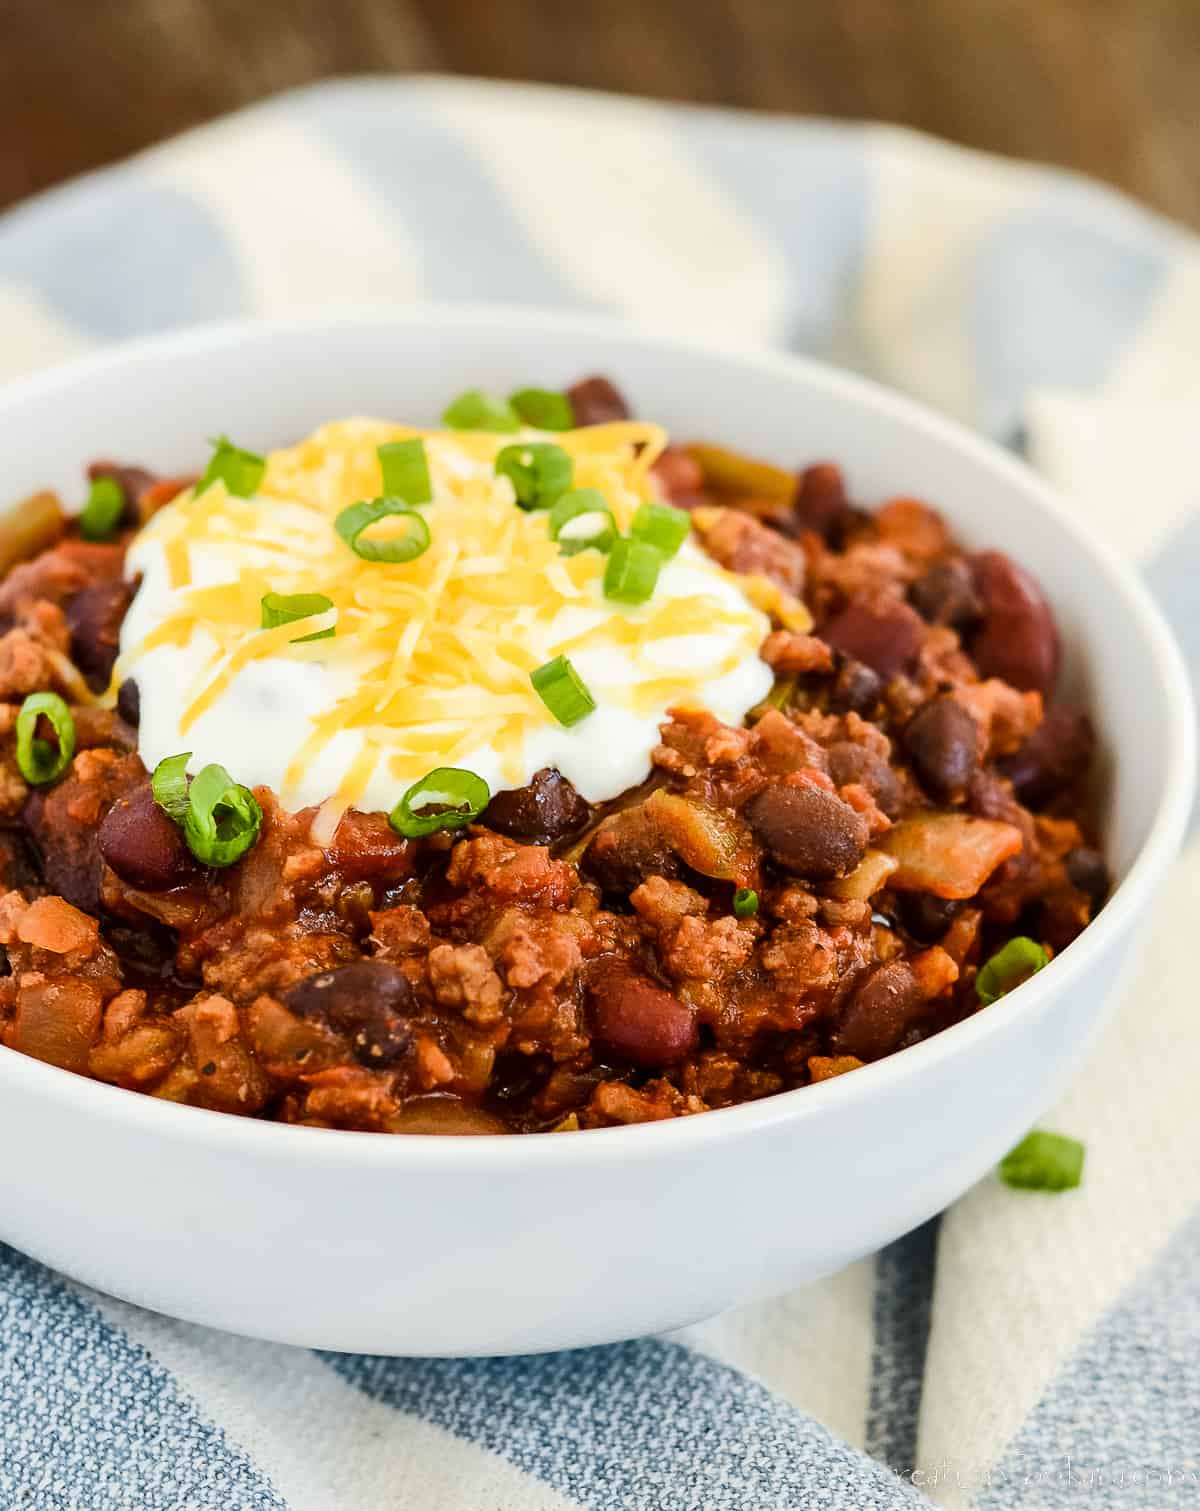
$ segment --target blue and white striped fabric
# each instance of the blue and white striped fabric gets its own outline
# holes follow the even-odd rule
[[[939,1220],[819,1285],[663,1339],[550,1357],[465,1362],[329,1357],[206,1333],[85,1292],[10,1251],[0,1250],[0,1504],[41,1510],[562,1511],[770,1511],[806,1507],[1162,1508],[1200,1503],[1200,1037],[1194,1030],[1200,845],[1193,843],[1160,910],[1145,980],[1049,1122],[1088,1141],[1086,1186],[1052,1201],[984,1182]],[[1196,241],[1105,191],[1067,175],[982,157],[900,131],[738,116],[527,87],[425,79],[328,85],[282,98],[34,201],[0,220],[0,378],[115,339],[194,320],[359,300],[464,299],[581,306],[624,313],[650,325],[755,338],[869,370],[1023,449],[1142,565],[1196,666],[1200,660],[1200,254]]]

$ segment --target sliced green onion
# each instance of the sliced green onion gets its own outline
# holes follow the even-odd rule
[[[286,595],[268,593],[261,598],[261,628],[267,629],[306,619],[330,611],[334,606],[332,601],[324,595],[315,593]],[[331,627],[298,637],[289,643],[298,644],[335,637],[336,626]]]
[[[617,538],[616,522],[603,495],[597,488],[573,489],[561,496],[550,510],[548,526],[551,539],[558,541],[561,554],[570,556],[587,549],[609,552]]]
[[[1085,1154],[1084,1145],[1075,1139],[1052,1132],[1035,1130],[1029,1134],[1003,1158],[998,1169],[1001,1179],[1010,1186],[1027,1190],[1061,1191],[1080,1186]]]
[[[192,752],[185,752],[162,759],[155,767],[151,782],[153,799],[176,823],[183,824],[189,805],[189,785],[186,770]]]
[[[247,788],[236,783],[222,765],[211,764],[203,767],[189,785],[187,810],[183,820],[184,837],[192,853],[206,866],[222,868],[231,865],[250,849],[258,838],[262,820],[262,811],[256,799]]]
[[[425,504],[432,499],[432,488],[424,442],[419,437],[381,445],[376,449],[381,468],[384,495],[396,497],[411,505]]]
[[[662,503],[648,501],[642,503],[634,515],[630,528],[631,537],[655,547],[667,560],[675,555],[689,535],[691,528],[691,519],[686,511]]]
[[[344,542],[362,559],[375,562],[402,563],[416,559],[429,548],[431,537],[428,523],[418,512],[398,498],[380,497],[373,500],[359,502],[341,511],[335,519],[335,529]],[[403,517],[406,527],[405,534],[381,540],[366,539],[364,532],[372,525],[390,516]]]
[[[88,500],[79,519],[80,532],[87,541],[100,541],[107,539],[116,531],[125,509],[124,493],[118,482],[110,476],[99,476],[91,482]]]
[[[215,481],[222,481],[230,494],[239,497],[251,497],[257,492],[266,470],[266,463],[263,457],[235,446],[224,435],[213,439],[214,453],[195,490],[195,496],[199,498]]]
[[[552,443],[519,443],[502,448],[495,458],[495,474],[508,478],[513,485],[518,505],[527,510],[549,508],[569,489],[573,478],[573,461],[564,449]]]
[[[757,914],[759,906],[759,899],[758,894],[754,889],[742,888],[736,891],[733,898],[733,912],[737,918],[749,918]]]
[[[507,401],[523,423],[531,427],[545,431],[564,431],[573,428],[575,424],[574,410],[569,397],[563,392],[534,388],[526,388],[513,393]]]
[[[1042,946],[1026,936],[1017,936],[1010,940],[979,969],[975,982],[976,991],[982,1005],[991,1005],[1040,970],[1048,963],[1048,954]]]
[[[76,735],[73,717],[67,704],[57,693],[39,692],[28,695],[24,700],[16,720],[16,754],[18,767],[25,780],[32,785],[46,785],[56,780],[68,767],[75,751]],[[38,722],[43,716],[54,729],[55,742],[37,736]]]
[[[638,604],[648,601],[652,595],[663,563],[662,555],[657,549],[644,542],[623,538],[616,541],[610,553],[604,579],[603,590],[607,598],[631,604]]]
[[[420,838],[440,831],[457,830],[477,818],[490,801],[490,791],[486,782],[474,773],[460,768],[436,768],[409,788],[389,816],[391,827],[405,838]],[[417,811],[431,808],[439,810],[431,813]]]
[[[443,424],[454,429],[483,431],[500,433],[516,431],[520,428],[520,419],[510,403],[496,398],[481,390],[474,389],[462,393],[449,404],[442,416]]]
[[[560,655],[536,669],[530,675],[531,684],[550,712],[562,726],[571,727],[587,717],[597,706],[594,698],[567,657]]]

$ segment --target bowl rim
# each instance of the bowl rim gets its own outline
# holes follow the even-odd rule
[[[678,334],[615,317],[516,305],[415,303],[402,305],[327,305],[316,311],[189,324],[84,354],[0,385],[0,421],[7,411],[51,395],[59,388],[166,351],[184,359],[263,336],[385,326],[537,328],[572,336],[618,339],[756,367],[782,379],[797,377],[874,416],[888,416],[918,434],[925,445],[947,447],[1027,496],[1072,537],[1089,569],[1102,573],[1118,611],[1139,626],[1158,678],[1168,726],[1167,774],[1144,841],[1101,913],[1061,955],[1007,997],[1003,1014],[978,1012],[923,1041],[844,1076],[700,1115],[589,1131],[565,1138],[546,1133],[457,1137],[441,1134],[395,1135],[282,1124],[168,1102],[88,1078],[0,1046],[0,1078],[38,1098],[161,1140],[271,1161],[301,1159],[348,1166],[440,1169],[444,1163],[482,1173],[538,1169],[550,1164],[673,1157],[712,1143],[810,1119],[864,1097],[868,1100],[1037,1013],[1051,997],[1069,989],[1142,910],[1181,845],[1195,788],[1196,734],[1191,685],[1180,650],[1147,587],[1114,546],[1087,533],[1083,517],[1028,465],[968,427],[881,383],[806,356],[726,339]]]

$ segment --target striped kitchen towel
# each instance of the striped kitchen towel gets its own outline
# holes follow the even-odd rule
[[[1144,979],[1049,1122],[1089,1143],[1085,1187],[1052,1200],[984,1181],[947,1213],[878,1255],[798,1293],[662,1338],[548,1357],[463,1362],[328,1356],[206,1333],[88,1293],[9,1250],[0,1250],[0,1505],[47,1511],[260,1511],[440,1511],[770,1511],[809,1507],[1166,1508],[1200,1503],[1200,1043],[1193,1021],[1200,968],[1200,844],[1192,843],[1157,911]],[[361,300],[465,299],[609,309],[655,327],[755,338],[869,371],[1021,449],[1142,566],[1196,668],[1200,660],[1200,254],[1195,240],[1103,189],[1063,173],[982,157],[899,130],[744,116],[522,86],[412,78],[328,84],[281,98],[37,199],[0,219],[0,378],[124,337],[202,319]]]

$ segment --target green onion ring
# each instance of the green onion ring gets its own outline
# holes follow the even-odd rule
[[[593,696],[568,658],[561,654],[536,669],[530,674],[531,684],[555,719],[565,727],[572,727],[593,712],[597,706]]]
[[[67,704],[57,693],[39,692],[28,695],[24,700],[16,720],[16,756],[19,769],[25,780],[32,785],[47,785],[62,775],[70,763],[76,747],[76,733],[73,717]],[[45,717],[54,729],[57,744],[39,737],[36,732],[39,720]]]
[[[507,445],[497,453],[494,466],[495,475],[507,477],[513,486],[518,505],[527,510],[550,508],[569,488],[573,478],[573,462],[568,453],[556,444],[535,442]]]
[[[223,868],[233,864],[252,847],[258,838],[262,821],[262,810],[250,790],[236,783],[225,769],[217,763],[204,766],[192,781],[188,793],[188,807],[183,822],[184,837],[194,856],[207,866]]]
[[[189,805],[189,785],[186,770],[192,752],[184,752],[162,759],[155,767],[151,778],[152,795],[156,804],[161,808],[177,823],[183,824]]]
[[[457,830],[472,822],[484,809],[490,800],[490,788],[481,777],[463,768],[434,768],[409,788],[389,815],[390,826],[400,835],[407,838],[419,838],[441,831]],[[428,814],[415,811],[434,804],[443,805],[445,811]]]
[[[630,604],[642,604],[652,597],[663,562],[662,554],[655,548],[641,541],[622,538],[617,541],[610,552],[603,583],[604,595],[610,599]]]
[[[235,446],[224,435],[213,439],[214,452],[204,473],[195,487],[195,497],[199,497],[216,481],[222,481],[230,495],[247,498],[257,493],[266,470],[266,462],[263,457]]]
[[[87,502],[80,516],[79,525],[81,535],[88,541],[97,542],[107,540],[116,532],[125,510],[125,499],[123,490],[117,480],[110,476],[102,475],[92,481]]]
[[[381,469],[383,494],[401,499],[410,505],[418,505],[430,502],[432,498],[432,487],[424,442],[420,437],[384,444],[376,448]]]
[[[473,389],[462,393],[449,404],[442,415],[442,424],[453,429],[506,433],[520,430],[520,419],[508,401],[497,399],[481,390]]]
[[[568,396],[563,392],[536,388],[526,388],[509,395],[508,403],[523,423],[533,428],[545,431],[564,431],[574,428],[575,420],[573,406]]]
[[[550,510],[548,526],[551,539],[558,541],[561,554],[571,556],[587,549],[595,549],[602,552],[610,551],[617,539],[616,522],[603,495],[597,488],[572,489],[560,497]],[[585,534],[563,534],[564,530],[573,521],[582,519],[587,516],[595,516],[598,523]]]
[[[1018,936],[1011,939],[981,966],[975,980],[975,989],[982,1005],[991,1005],[1044,967],[1049,962],[1047,952],[1040,944],[1026,936]]]
[[[690,533],[691,521],[689,514],[685,511],[663,503],[648,501],[642,503],[634,515],[630,528],[630,536],[654,547],[668,560],[676,554]]]
[[[998,1166],[998,1174],[1005,1183],[1015,1188],[1056,1192],[1074,1188],[1081,1184],[1085,1152],[1084,1145],[1075,1139],[1048,1131],[1034,1130],[1007,1154]]]
[[[341,511],[335,519],[335,529],[344,542],[362,559],[374,562],[403,563],[416,559],[429,548],[431,541],[429,526],[423,516],[398,498],[380,497],[372,500],[359,502]],[[364,538],[364,531],[380,520],[392,516],[405,517],[407,529],[403,536],[379,541]]]
[[[267,629],[306,619],[330,611],[334,606],[332,600],[319,593],[283,595],[269,592],[261,598],[261,628]],[[335,637],[336,625],[306,635],[297,637],[289,643],[298,644]]]

